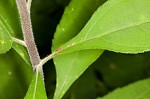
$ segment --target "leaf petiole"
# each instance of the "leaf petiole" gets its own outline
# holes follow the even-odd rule
[[[17,43],[24,46],[24,47],[28,47],[27,46],[24,41],[14,37],[12,37],[12,40]]]
[[[41,66],[42,66],[47,62],[53,58],[58,55],[59,51],[56,51],[52,53],[51,54],[44,58],[40,61]]]

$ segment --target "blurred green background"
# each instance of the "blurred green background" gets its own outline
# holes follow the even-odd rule
[[[141,54],[131,55],[117,53],[105,51],[102,56],[85,71],[82,75],[71,87],[66,94],[63,99],[94,99],[98,97],[98,96],[102,96],[113,90],[118,87],[121,87],[138,80],[146,78],[150,76],[150,52],[145,53]],[[51,46],[53,35],[55,31],[56,27],[60,20],[64,10],[65,6],[67,6],[70,0],[33,0],[31,11],[32,24],[36,42],[41,56],[42,58],[51,53]],[[22,99],[24,96],[32,79],[32,68],[26,64],[18,54],[12,49],[4,55],[0,55],[0,99]],[[54,93],[56,82],[56,74],[54,65],[52,60],[45,64],[44,69],[45,81],[48,98],[52,99]]]

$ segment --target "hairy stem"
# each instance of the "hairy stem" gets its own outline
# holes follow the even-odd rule
[[[30,17],[29,10],[28,12],[26,0],[16,0],[17,6],[19,11],[21,23],[22,29],[23,34],[25,43],[27,47],[27,48],[30,58],[33,68],[34,69],[36,69],[36,66],[40,63],[40,59],[39,54],[37,50],[37,48],[35,44],[34,37],[33,35],[31,22]]]
[[[13,37],[12,36],[12,40],[17,43],[26,47],[27,47],[24,41]]]

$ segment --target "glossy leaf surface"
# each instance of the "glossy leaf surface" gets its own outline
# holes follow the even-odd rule
[[[80,51],[63,55],[58,56],[54,58],[54,62],[56,67],[57,77],[57,84],[54,98],[57,99],[63,98],[62,97],[72,84],[88,67],[88,66],[92,63],[102,54],[103,50],[87,50],[85,51]],[[92,0],[72,0],[69,5],[70,6],[67,6],[65,10],[62,18],[59,25],[58,26],[56,32],[54,36],[53,45],[53,50],[54,50],[69,40],[76,35],[81,30],[98,6],[104,2],[103,0],[102,1]]]
[[[79,50],[92,49],[103,49],[124,53],[139,53],[150,50],[150,44],[149,46],[150,40],[150,12],[150,1],[148,0],[142,0],[144,1],[138,0],[110,0],[98,9],[87,24],[78,35],[58,49],[65,50],[61,53],[66,53],[75,51]]]

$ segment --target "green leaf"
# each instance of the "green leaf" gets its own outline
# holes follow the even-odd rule
[[[54,37],[53,41],[53,45],[52,47],[53,51],[60,46],[65,43],[72,38],[78,34],[87,22],[91,16],[98,6],[104,2],[105,0],[100,1],[92,0],[84,0],[80,1],[76,0],[72,0],[68,6],[66,8],[63,15],[61,20],[58,26],[57,27]]]
[[[28,64],[30,64],[28,55],[26,49],[24,48],[20,45],[13,43],[15,44],[12,44],[12,40],[11,37],[15,37],[21,39],[23,39],[22,35],[22,31],[21,29],[19,16],[15,0],[0,0],[0,13],[1,11],[0,16],[0,54],[3,53],[4,53],[10,49],[12,47],[14,48],[27,63]],[[15,46],[17,45],[18,47]],[[24,57],[23,55],[24,53]]]
[[[60,48],[62,52],[59,53],[64,53],[73,52],[78,50],[93,49],[104,49],[113,51],[117,52],[128,53],[139,53],[150,50],[150,44],[149,46],[150,40],[150,12],[150,0],[142,0],[144,1],[138,0],[110,0],[97,10],[87,24],[78,35],[71,40]]]
[[[18,54],[19,52],[19,54],[23,59],[29,66],[32,66],[30,60],[29,56],[26,49],[25,50],[24,46],[21,45],[14,42],[12,47]]]
[[[1,11],[0,16],[0,54],[5,53],[10,49],[11,49],[12,45],[12,41],[11,37],[9,33],[12,32],[11,28],[9,26],[8,18],[6,14],[7,10],[6,12],[7,6],[10,6],[8,3],[6,7],[6,4],[4,4],[4,0],[1,0],[0,3],[0,13]],[[7,3],[6,1],[5,3]]]
[[[106,94],[108,89],[104,83],[103,81],[102,83],[101,79],[100,81],[96,74],[95,70],[95,66],[90,66],[75,82],[69,89],[66,94],[62,99],[96,99],[97,95],[101,95]]]
[[[64,55],[60,55],[60,56],[55,58],[55,62],[57,75],[57,84],[56,88],[55,95],[54,99],[60,99],[65,93],[76,79],[87,69],[90,65],[91,64],[101,55],[103,51],[101,50],[88,50],[86,51],[82,51],[68,54],[64,54],[66,55],[64,58]],[[92,53],[93,51],[93,55]]]
[[[88,67],[91,64],[102,54],[103,50],[88,50],[84,51],[80,51],[63,55],[58,56],[54,58],[54,62],[56,67],[57,79],[56,91],[55,92],[54,99],[60,99],[66,92],[72,84]],[[67,6],[65,10],[62,18],[56,30],[54,37],[52,49],[54,50],[75,36],[83,27],[89,19],[98,6],[105,1],[89,0],[72,0],[69,5],[70,6]]]
[[[0,13],[1,18],[0,20],[4,22],[2,23],[4,23],[7,30],[8,30],[9,34],[11,34],[11,36],[14,36],[19,38],[22,39],[22,31],[21,29],[19,16],[16,3],[15,0],[11,1],[13,0],[1,0],[0,3],[0,7],[1,15]]]
[[[47,99],[46,93],[44,85],[44,83],[41,73],[37,72],[39,73],[35,73],[33,77],[33,79],[31,83],[27,93],[24,99]]]
[[[144,79],[146,80],[142,80],[129,85],[122,88],[119,88],[114,91],[111,93],[110,93],[102,98],[98,98],[101,99],[149,99],[150,97],[150,93],[149,95],[150,91],[150,79]]]
[[[1,16],[0,14],[0,54],[5,53],[10,49],[11,49],[12,45],[12,41],[11,36],[10,36],[8,31],[5,25],[4,20]]]
[[[32,68],[31,68],[24,63],[24,62],[16,52],[12,50],[11,49],[8,53],[1,55],[0,56],[0,99],[23,99],[23,98],[25,95],[29,85],[32,78]]]

